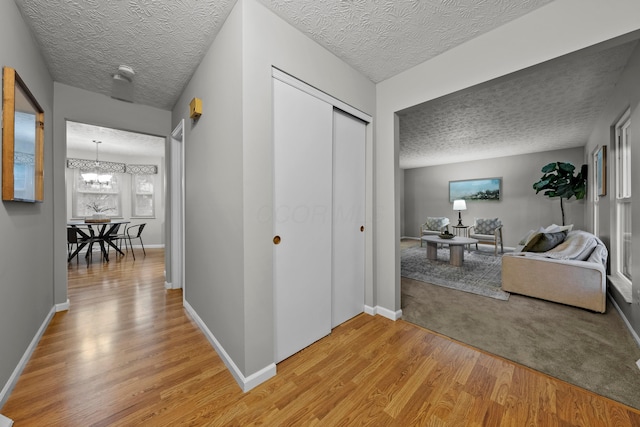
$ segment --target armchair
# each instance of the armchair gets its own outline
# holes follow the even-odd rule
[[[495,255],[497,255],[498,245],[500,243],[501,252],[504,252],[503,244],[502,225],[500,218],[476,218],[473,225],[469,228],[469,237],[476,239],[481,243],[486,243],[495,245]],[[478,249],[478,245],[476,242],[476,249]]]
[[[420,246],[424,246],[421,237],[425,235],[437,235],[449,231],[449,219],[445,217],[428,217],[425,223],[421,225],[419,230]]]

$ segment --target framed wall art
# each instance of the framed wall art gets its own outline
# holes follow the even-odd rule
[[[596,151],[595,156],[595,171],[596,191],[598,196],[605,196],[607,192],[607,170],[606,166],[607,162],[607,146],[602,146]]]
[[[3,105],[2,154],[2,199],[6,201],[37,202],[43,201],[43,154],[44,132],[44,112],[21,78],[13,68],[5,66],[3,70]]]
[[[457,200],[478,200],[495,201],[500,200],[501,194],[501,178],[486,178],[482,179],[478,179],[454,181],[449,181],[449,196],[450,202]]]

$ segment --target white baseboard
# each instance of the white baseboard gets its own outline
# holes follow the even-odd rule
[[[55,308],[53,306],[26,350],[12,374],[0,393],[0,408],[5,404],[20,375],[25,367],[37,345],[54,315],[55,313]]]
[[[146,244],[144,245],[145,249],[164,249],[166,245],[162,244],[156,244],[148,245]],[[142,249],[142,246],[140,245],[133,245],[133,248],[136,249]]]
[[[210,342],[237,382],[244,392],[248,391],[276,375],[276,364],[272,363],[255,373],[247,377],[244,376],[222,346],[188,302],[184,300],[184,307]]]
[[[165,289],[181,289],[181,286],[174,286],[172,282],[169,282],[165,281]]]
[[[58,304],[55,305],[55,311],[58,312],[65,311],[69,310],[70,306],[70,302],[68,298],[66,301],[66,302]]]
[[[613,297],[608,293],[607,292],[607,296],[616,310],[617,310],[632,336],[636,342],[636,343],[640,348],[640,337],[636,332],[626,317]]]
[[[365,305],[365,313],[374,316],[378,314],[394,321],[399,320],[402,316],[402,310],[392,311],[380,306],[373,307]]]
[[[13,421],[10,419],[0,414],[0,427],[9,427],[13,426]]]

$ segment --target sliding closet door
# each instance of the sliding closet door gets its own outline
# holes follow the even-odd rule
[[[364,311],[365,253],[364,225],[365,221],[365,149],[366,127],[364,122],[348,114],[336,109],[334,113],[333,198],[333,231],[332,328]]]
[[[331,105],[274,78],[274,231],[274,273],[276,362],[279,362],[330,333],[331,327],[331,245],[332,185],[332,133],[333,109]]]

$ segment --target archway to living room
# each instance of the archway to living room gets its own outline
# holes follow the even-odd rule
[[[427,244],[420,245],[421,228],[429,218],[447,218],[451,232],[461,217],[464,226],[472,225],[475,218],[498,218],[502,221],[505,252],[514,250],[531,230],[562,223],[559,201],[536,194],[531,185],[542,176],[541,169],[545,164],[558,161],[569,162],[577,167],[588,162],[585,145],[607,100],[638,52],[637,35],[607,42],[398,112],[400,197],[401,307],[404,319],[471,345],[525,365],[636,407],[640,405],[635,392],[640,385],[640,377],[634,364],[640,356],[638,346],[623,319],[609,300],[605,314],[515,294],[499,299],[471,292],[484,283],[495,284],[499,291],[501,280],[501,254],[494,255],[494,246],[465,247],[463,267],[449,266],[450,252],[446,245],[435,248],[436,260],[427,260]],[[500,179],[498,200],[466,200],[466,210],[455,212],[450,192],[452,181]],[[580,230],[591,230],[587,218],[588,200],[565,201],[567,223]],[[604,342],[616,354],[604,354],[597,349]]]

